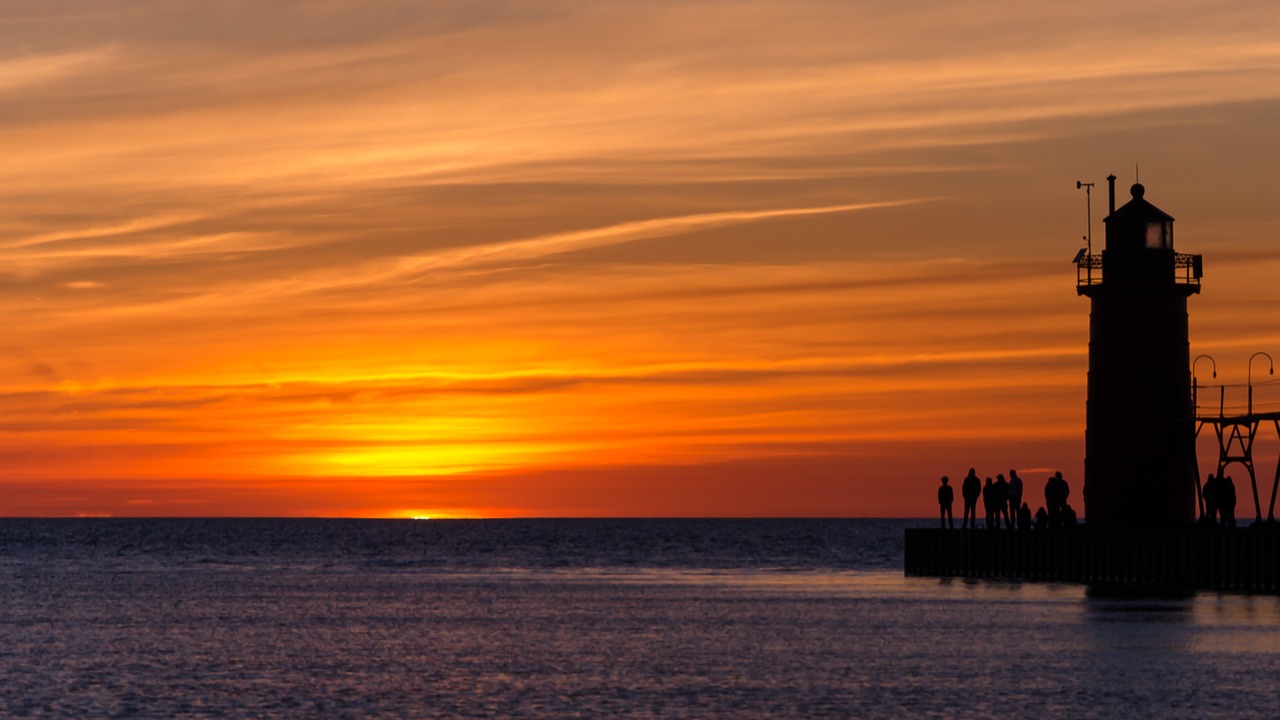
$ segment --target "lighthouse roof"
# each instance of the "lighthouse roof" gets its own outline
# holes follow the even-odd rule
[[[1149,202],[1145,198],[1145,187],[1139,183],[1135,183],[1131,188],[1132,199],[1128,203],[1117,209],[1103,221],[1109,223],[1115,221],[1122,223],[1136,221],[1142,222],[1161,221],[1171,221],[1175,219]]]

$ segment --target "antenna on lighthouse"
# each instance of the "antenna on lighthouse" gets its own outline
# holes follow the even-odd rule
[[[1076,185],[1077,189],[1085,188],[1086,192],[1086,215],[1087,219],[1086,228],[1086,233],[1083,237],[1086,241],[1086,255],[1092,255],[1091,248],[1091,190],[1094,185],[1094,182],[1087,182],[1077,181]],[[1081,256],[1077,254],[1077,263]]]

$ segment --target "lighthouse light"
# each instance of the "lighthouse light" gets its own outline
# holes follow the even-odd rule
[[[1168,249],[1172,247],[1171,236],[1171,223],[1158,221],[1146,223],[1145,245],[1147,249]]]

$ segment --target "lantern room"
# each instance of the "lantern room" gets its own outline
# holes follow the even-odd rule
[[[1106,217],[1106,249],[1111,252],[1124,253],[1145,250],[1173,251],[1173,218],[1146,200],[1144,185],[1134,184],[1131,188],[1132,200]]]
[[[1139,287],[1178,285],[1188,294],[1198,293],[1202,269],[1200,256],[1175,253],[1174,245],[1174,218],[1146,200],[1144,186],[1136,182],[1131,188],[1131,200],[1120,208],[1115,208],[1114,176],[1110,176],[1110,213],[1104,220],[1106,227],[1106,244],[1101,256],[1079,256],[1078,293],[1090,296],[1100,285]]]

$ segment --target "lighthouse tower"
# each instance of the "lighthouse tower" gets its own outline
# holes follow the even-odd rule
[[[1194,410],[1190,387],[1187,298],[1200,292],[1201,256],[1175,253],[1173,241],[1173,218],[1146,200],[1142,184],[1131,186],[1132,199],[1120,208],[1115,207],[1115,176],[1110,176],[1105,248],[1100,255],[1083,255],[1079,258],[1077,292],[1091,300],[1084,493],[1084,514],[1089,525],[1126,525],[1169,526],[1189,523],[1195,519],[1196,482]]]

